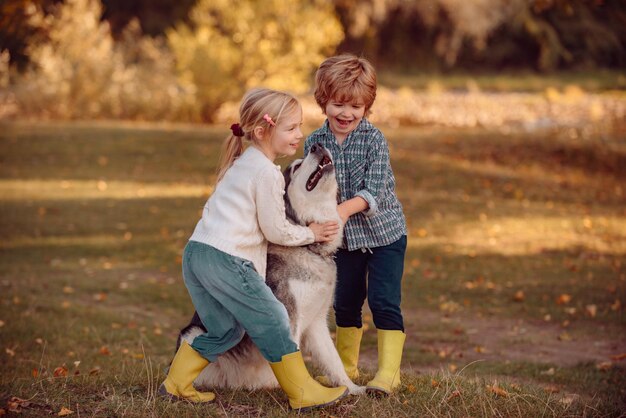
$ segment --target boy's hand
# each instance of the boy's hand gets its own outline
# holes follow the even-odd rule
[[[333,240],[337,235],[339,231],[339,223],[332,221],[321,224],[317,223],[312,223],[307,226],[314,232],[315,238],[315,242],[327,242]]]
[[[353,198],[343,202],[338,205],[337,208],[338,213],[344,226],[350,216],[368,209],[369,207],[368,203],[360,196],[357,196]]]
[[[340,217],[343,224],[345,225],[348,219],[352,214],[350,213],[349,212],[345,205],[340,204],[337,208],[337,211]]]

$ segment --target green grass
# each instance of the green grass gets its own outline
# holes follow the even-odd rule
[[[620,135],[573,139],[559,132],[525,135],[423,128],[387,130],[398,187],[410,228],[402,305],[408,337],[404,355],[403,389],[387,398],[352,397],[339,405],[310,414],[318,416],[621,416],[626,409],[624,360],[611,360],[610,356],[625,352],[626,254],[626,145]],[[207,127],[72,123],[1,123],[0,129],[0,409],[14,396],[30,401],[20,412],[26,416],[56,414],[65,406],[78,415],[109,416],[287,416],[285,396],[279,390],[257,392],[218,390],[217,402],[209,405],[171,404],[154,396],[173,351],[176,337],[193,310],[180,275],[180,254],[210,192],[224,129]],[[359,383],[364,384],[374,374],[376,338],[371,315],[367,314]],[[584,354],[596,350],[592,360]]]
[[[622,71],[606,70],[598,70],[589,72],[574,71],[549,74],[543,74],[532,72],[481,73],[453,72],[443,74],[431,73],[414,73],[382,72],[379,77],[380,83],[386,87],[393,88],[407,87],[419,90],[437,89],[463,91],[480,89],[481,91],[494,92],[543,92],[549,89],[564,89],[574,86],[588,92],[600,92],[626,89],[626,78]]]

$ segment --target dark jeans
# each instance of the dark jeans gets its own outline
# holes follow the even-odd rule
[[[334,307],[337,326],[362,328],[362,309],[366,295],[376,329],[404,331],[403,320],[400,307],[401,297],[401,285],[407,241],[407,236],[402,236],[399,240],[386,246],[373,248],[365,251],[361,250],[349,251],[340,248],[336,256],[337,274],[338,278],[335,294]]]

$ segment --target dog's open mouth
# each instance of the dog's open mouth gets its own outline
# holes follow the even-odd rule
[[[319,181],[322,177],[324,173],[325,169],[333,166],[332,160],[328,156],[324,155],[320,161],[315,171],[311,175],[307,181],[306,186],[306,191],[312,191],[317,185]]]

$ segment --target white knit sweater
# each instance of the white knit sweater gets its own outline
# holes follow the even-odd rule
[[[226,253],[251,261],[260,275],[265,278],[268,241],[279,245],[290,246],[306,245],[314,242],[314,234],[310,228],[292,224],[286,219],[284,201],[284,179],[279,166],[275,165],[257,148],[249,146],[227,171],[204,206],[202,217],[198,223],[190,239],[210,245]]]

